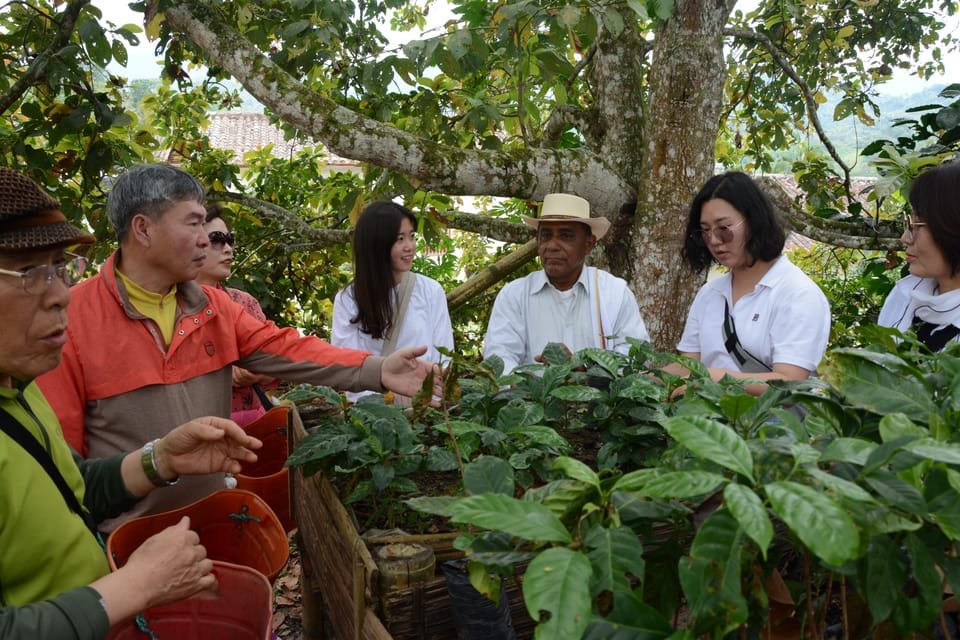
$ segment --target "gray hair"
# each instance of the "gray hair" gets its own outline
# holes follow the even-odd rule
[[[168,210],[181,202],[194,200],[203,205],[205,201],[205,190],[195,178],[182,170],[167,164],[139,164],[131,167],[117,179],[108,194],[106,205],[108,217],[115,231],[118,241],[122,242],[129,231],[132,219],[140,213],[154,220],[158,220]]]

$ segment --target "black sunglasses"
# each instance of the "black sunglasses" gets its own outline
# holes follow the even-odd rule
[[[232,232],[213,231],[209,233],[208,236],[211,245],[215,247],[221,247],[225,244],[229,244],[231,247],[234,246],[235,238]]]

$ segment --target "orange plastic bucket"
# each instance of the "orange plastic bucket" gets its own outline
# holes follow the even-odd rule
[[[245,432],[263,441],[263,447],[257,451],[258,459],[257,463],[244,465],[242,472],[236,475],[237,488],[254,492],[266,501],[276,514],[285,530],[291,532],[296,526],[291,517],[289,484],[289,471],[284,465],[288,456],[288,427],[291,408],[287,406],[278,406],[271,409],[265,414],[244,427]]]
[[[167,527],[176,524],[185,515],[190,517],[192,529],[197,532],[209,558],[250,567],[265,575],[271,583],[287,563],[289,552],[289,545],[285,531],[270,507],[256,494],[241,489],[224,489],[177,510],[135,518],[124,523],[111,533],[107,541],[107,552],[112,570],[124,565],[129,557],[146,539]]]
[[[263,574],[248,567],[214,560],[213,570],[219,584],[217,593],[202,592],[179,601],[148,609],[139,617],[140,629],[137,619],[128,620],[112,628],[106,640],[143,640],[152,634],[160,640],[269,640],[272,635],[272,612],[273,600],[272,587]]]

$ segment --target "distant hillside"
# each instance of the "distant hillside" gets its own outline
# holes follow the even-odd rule
[[[909,129],[903,126],[896,127],[892,124],[900,118],[916,118],[916,114],[908,114],[907,110],[918,106],[934,104],[947,104],[948,100],[937,96],[948,84],[930,85],[921,92],[909,95],[893,96],[881,96],[874,99],[882,113],[873,127],[868,127],[853,118],[838,122],[833,120],[833,114],[840,97],[830,98],[818,111],[825,130],[838,151],[847,163],[855,166],[854,175],[876,175],[867,158],[859,157],[859,151],[876,139],[892,139],[909,134]],[[793,157],[797,157],[798,153],[784,153],[778,155],[782,162],[778,170],[789,171],[789,160]],[[817,148],[823,147],[816,143],[816,136],[811,136],[810,141]]]

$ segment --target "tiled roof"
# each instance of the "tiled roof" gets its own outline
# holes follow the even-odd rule
[[[305,148],[323,145],[311,140],[304,142],[293,139],[286,141],[283,130],[271,122],[265,114],[253,112],[216,112],[208,114],[210,122],[206,132],[213,147],[234,151],[236,162],[242,162],[245,153],[272,145],[274,155],[281,158],[287,158]],[[328,164],[343,167],[357,167],[360,163],[328,153]]]

